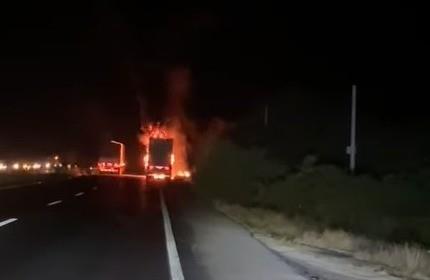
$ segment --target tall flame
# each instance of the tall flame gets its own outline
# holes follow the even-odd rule
[[[181,172],[189,170],[188,153],[189,149],[189,145],[187,137],[186,125],[188,121],[185,111],[185,102],[190,93],[191,81],[191,73],[189,69],[185,67],[178,67],[168,72],[167,77],[167,90],[168,96],[166,114],[168,117],[169,121],[167,125],[167,129],[168,133],[174,140],[173,148],[175,157],[175,163],[173,166],[173,174],[177,175]]]
[[[189,148],[188,137],[190,133],[191,122],[187,119],[184,108],[186,98],[188,97],[190,89],[191,75],[188,68],[180,67],[169,71],[167,74],[167,104],[165,113],[166,121],[161,124],[146,123],[141,129],[142,132],[139,136],[140,143],[147,149],[149,142],[149,138],[173,138],[173,148],[174,160],[172,174],[175,176],[181,176],[181,174],[189,174],[189,165],[188,158]]]

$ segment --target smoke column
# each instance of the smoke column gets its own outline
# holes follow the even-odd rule
[[[167,101],[166,114],[168,118],[167,130],[170,137],[174,138],[174,147],[173,147],[175,158],[175,163],[173,167],[173,174],[177,174],[177,172],[182,171],[189,170],[188,157],[188,153],[190,148],[187,137],[186,131],[188,127],[192,127],[191,123],[187,118],[185,111],[185,103],[190,93],[191,87],[191,74],[189,69],[184,67],[178,67],[168,72],[167,77]]]

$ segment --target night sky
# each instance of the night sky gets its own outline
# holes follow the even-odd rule
[[[348,96],[352,82],[359,85],[360,110],[371,119],[386,118],[391,122],[428,121],[424,91],[423,48],[417,9],[398,4],[384,5],[330,5],[326,3],[315,5],[258,6],[249,3],[208,8],[194,7],[143,6],[102,1],[80,3],[76,1],[62,2],[57,4],[37,2],[31,5],[18,5],[1,9],[0,86],[0,158],[25,157],[60,153],[84,162],[94,160],[105,142],[112,138],[124,141],[135,147],[139,121],[137,96],[143,96],[149,105],[148,114],[155,119],[161,115],[166,97],[165,74],[171,69],[184,66],[192,72],[192,89],[187,108],[188,114],[200,121],[216,116],[235,120],[280,93],[288,94],[287,88],[300,88],[312,92],[317,100],[331,100]]]

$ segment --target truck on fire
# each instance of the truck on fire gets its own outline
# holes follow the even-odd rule
[[[188,169],[188,165],[186,161],[185,147],[186,144],[184,138],[171,123],[164,123],[159,122],[155,123],[148,123],[141,128],[141,142],[144,148],[144,171],[147,181],[159,181],[174,180],[191,181],[191,173]]]
[[[173,138],[150,137],[148,143],[146,150],[145,158],[145,173],[147,180],[170,180],[172,177],[172,172],[174,160],[173,147]]]

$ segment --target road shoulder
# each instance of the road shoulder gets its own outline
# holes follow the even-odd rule
[[[255,239],[241,226],[234,222],[211,207],[204,205],[196,199],[184,202],[176,196],[172,195],[168,201],[169,212],[172,207],[172,221],[179,252],[185,259],[191,259],[183,254],[183,243],[187,243],[192,257],[196,262],[197,268],[203,271],[205,275],[197,278],[190,276],[186,263],[184,263],[184,271],[185,279],[207,279],[240,280],[259,280],[263,279],[272,280],[301,280],[308,279],[297,270],[286,263],[279,257]],[[182,209],[182,214],[175,209]],[[180,225],[187,228],[187,234],[185,230]],[[183,204],[179,206],[172,203]]]

